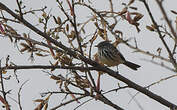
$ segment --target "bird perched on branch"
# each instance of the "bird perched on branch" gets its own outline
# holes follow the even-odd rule
[[[98,59],[100,63],[105,64],[108,66],[118,66],[119,64],[123,64],[134,70],[136,70],[141,66],[134,63],[127,61],[115,46],[108,41],[103,41],[101,42],[97,45],[95,46],[98,47]]]

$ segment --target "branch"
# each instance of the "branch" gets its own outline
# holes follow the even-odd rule
[[[73,15],[73,20],[75,21],[73,21],[70,19],[69,18],[69,16],[65,11],[61,3],[61,2],[58,1],[58,3],[60,6],[61,11],[62,11],[69,20],[72,25],[74,27],[76,39],[77,39],[77,44],[78,42],[80,52],[83,57],[84,55],[81,44],[79,33],[77,27],[76,19],[74,7],[74,1],[72,0],[72,8],[69,2],[68,0],[67,2],[71,9],[70,8],[71,12],[72,17]],[[91,74],[89,70],[88,73],[88,74],[90,78],[94,88],[95,91],[96,89],[96,85],[94,79]],[[87,62],[86,61],[85,64],[87,68],[88,66]]]
[[[21,69],[19,70],[24,69],[71,69],[84,71],[93,70],[101,70],[96,67],[87,67],[73,66],[57,66],[43,65],[27,65],[29,66],[25,65],[27,66],[22,65],[24,66],[16,65],[16,66],[12,66],[2,67],[0,69],[3,70],[7,70],[14,69],[12,70],[17,70]]]
[[[172,26],[171,22],[168,17],[165,11],[163,5],[162,7],[162,2],[164,1],[156,0],[157,3],[166,21],[171,31],[171,32],[175,38],[176,43],[177,41],[177,36],[175,31],[173,27]]]
[[[146,55],[154,57],[154,58],[158,58],[165,61],[170,62],[170,60],[161,56],[156,55],[149,52],[143,50],[131,45],[121,38],[114,32],[113,31],[113,30],[107,21],[101,16],[99,12],[95,12],[97,11],[95,10],[90,6],[86,4],[77,3],[75,4],[82,5],[88,8],[96,14],[105,22],[108,27],[108,29],[111,33],[112,34],[116,37],[115,38],[121,39],[119,40],[123,42],[120,43],[123,43],[129,47],[129,48],[133,49],[137,52],[139,52]]]
[[[177,66],[176,61],[174,58],[172,53],[169,48],[167,44],[163,38],[165,37],[163,36],[162,36],[161,32],[153,16],[147,3],[146,4],[146,0],[139,0],[143,2],[147,10],[152,22],[155,26],[156,28],[157,26],[156,30],[157,28],[157,33],[159,34],[159,38],[160,38],[167,51],[169,55],[170,60],[176,70],[177,70]]]
[[[19,0],[16,0],[19,10],[19,12],[21,19],[23,19],[23,15],[21,6],[22,2],[21,0],[19,3]]]
[[[100,71],[102,71],[115,78],[116,79],[121,81],[125,83],[130,87],[133,88],[142,93],[157,101],[163,105],[164,105],[170,108],[177,108],[177,105],[174,104],[159,96],[155,94],[141,86],[124,77],[116,72],[106,67],[104,67],[100,65],[96,62],[91,60],[91,59],[86,58],[86,57],[79,54],[69,48],[68,48],[65,46],[60,42],[58,42],[50,37],[46,34],[42,32],[31,24],[25,20],[20,18],[19,16],[12,11],[7,7],[0,2],[0,7],[3,11],[4,10],[14,17],[20,21],[26,26],[30,29],[32,30],[43,37],[44,38],[48,40],[55,45],[61,48],[67,52],[67,54],[71,55],[72,56],[85,62],[86,62],[94,67],[98,67],[96,68]],[[106,99],[107,98],[103,99],[106,100]]]
[[[21,95],[22,87],[26,84],[24,83],[28,83],[26,82],[30,80],[26,80],[20,87],[19,91],[18,92],[18,103],[20,110],[22,110],[21,101]]]
[[[2,90],[3,91],[1,91],[3,95],[3,99],[0,100],[5,106],[6,110],[10,110],[10,108],[6,98],[6,94],[7,94],[5,91],[4,86],[3,75],[2,77],[3,72],[2,74],[3,70],[1,68],[0,71],[0,82]],[[0,61],[0,69],[1,67],[1,59]]]

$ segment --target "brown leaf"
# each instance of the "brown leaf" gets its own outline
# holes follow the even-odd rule
[[[0,24],[0,32],[3,34],[5,34],[5,32],[2,26],[1,21]]]
[[[7,103],[1,95],[0,96],[0,100],[5,106]]]
[[[6,70],[2,70],[2,73],[5,74],[8,72]]]
[[[69,6],[71,14],[71,16],[74,16],[74,11],[72,6],[71,5],[70,1],[68,0],[66,0]]]
[[[158,28],[156,25],[152,24],[151,25],[151,26],[154,30]]]
[[[94,22],[94,24],[99,30],[99,26],[97,22]]]
[[[43,102],[45,100],[41,99],[38,99],[34,100],[34,102]]]
[[[47,110],[48,106],[48,104],[47,102],[44,106],[44,110]]]
[[[29,49],[27,48],[23,48],[19,50],[21,51],[19,52],[23,52]]]
[[[28,48],[31,48],[25,43],[20,43],[21,46]]]
[[[42,109],[44,105],[42,102],[33,110],[42,110]]]
[[[163,49],[159,47],[156,51],[157,51],[159,56],[160,56],[162,50]]]
[[[59,59],[63,54],[62,52],[56,52],[55,59]]]
[[[126,19],[131,25],[133,22],[133,21],[131,17],[131,15],[128,11],[127,13]]]
[[[132,2],[133,4],[135,0],[130,0],[128,4],[128,6],[132,4]]]
[[[135,16],[133,20],[135,21],[135,22],[140,20],[144,15],[143,15],[139,13],[139,14]]]
[[[67,33],[69,30],[69,26],[70,25],[66,24],[66,28],[65,26]]]
[[[48,17],[46,13],[44,11],[42,15],[45,19]]]
[[[123,8],[124,9],[120,12],[118,12],[118,15],[122,15],[126,13],[127,13],[127,7]]]
[[[58,15],[57,20],[57,24],[59,24],[59,26],[62,22],[60,17]]]
[[[49,55],[45,55],[40,53],[34,53],[38,56],[45,57]]]
[[[150,31],[155,31],[153,27],[149,26],[146,26],[146,28]]]
[[[52,74],[50,78],[56,80],[62,80],[58,77],[53,75]]]
[[[52,48],[49,48],[51,54],[53,58],[55,58],[55,54]],[[51,42],[47,40],[47,44],[50,46],[52,46]]]

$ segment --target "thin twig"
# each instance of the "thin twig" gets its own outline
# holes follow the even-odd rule
[[[51,110],[55,110],[70,103],[75,102],[75,100],[79,100],[87,96],[81,96],[75,99],[70,100],[60,104],[60,105],[57,106],[50,109]]]
[[[162,7],[162,2],[164,1],[160,0],[156,0],[157,3],[166,21],[170,29],[172,34],[173,34],[174,37],[176,42],[177,42],[177,36],[175,31],[171,23],[171,22],[168,17],[165,11],[163,5]]]
[[[75,66],[62,66],[56,65],[58,66],[44,65],[18,65],[14,66],[6,66],[8,67],[4,66],[6,67],[1,67],[0,69],[3,70],[7,70],[14,69],[12,70],[16,69],[14,70],[28,69],[71,69],[84,71],[93,70],[101,70],[99,68],[95,67],[89,67]]]
[[[22,88],[25,84],[26,83],[30,80],[26,80],[20,87],[19,91],[18,92],[18,101],[19,109],[22,110],[21,99],[21,94]]]
[[[147,3],[146,0],[141,0],[144,4],[146,8],[151,19],[151,20],[155,26],[159,35],[159,39],[160,38],[168,53],[170,60],[170,61],[173,65],[176,70],[177,70],[177,66],[176,61],[173,56],[173,55],[168,46],[164,39],[164,35],[163,37],[156,22],[153,16]]]
[[[166,68],[168,70],[172,71],[173,72],[177,72],[176,70],[162,63],[159,63],[152,60],[142,59],[142,60],[153,63],[153,64]]]
[[[144,110],[144,109],[136,99],[137,98],[133,97],[133,94],[132,96],[131,92],[128,91],[128,93],[137,105],[140,109],[140,110]]]
[[[4,101],[6,102],[4,102],[6,110],[10,110],[10,108],[7,101],[6,95],[7,93],[5,91],[3,77],[2,75],[3,73],[2,74],[3,70],[4,69],[0,69],[0,78],[2,80],[0,80],[2,91],[1,91],[3,95]],[[1,59],[0,61],[0,68],[1,68]]]
[[[21,7],[22,1],[19,2],[19,0],[16,0],[19,10],[19,12],[21,19],[23,19],[23,15]]]
[[[164,105],[170,108],[177,108],[177,105],[176,105],[161,97],[155,94],[139,85],[126,78],[114,71],[106,67],[100,65],[96,62],[81,55],[63,45],[62,43],[55,40],[35,27],[27,21],[23,19],[23,20],[16,14],[6,6],[0,2],[0,8],[8,13],[17,19],[24,24],[24,25],[38,34],[42,37],[48,40],[52,43],[58,47],[59,47],[66,51],[68,55],[70,55],[74,57],[74,58],[78,58],[83,61],[86,62],[91,65],[97,67],[101,71],[105,72],[110,76],[114,77],[116,79],[121,81],[125,83],[130,87],[135,89],[148,96],[151,98],[152,98],[157,101],[163,105]],[[108,101],[106,104],[110,105],[111,107],[113,107],[112,102]],[[104,99],[100,100],[105,103],[105,98]],[[116,106],[118,105],[114,105],[114,107]],[[111,105],[109,104],[111,103]]]

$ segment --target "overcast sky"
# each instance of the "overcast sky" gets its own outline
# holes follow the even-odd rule
[[[17,92],[21,84],[27,80],[29,80],[24,86],[21,94],[22,100],[22,107],[26,110],[30,110],[36,107],[38,103],[34,103],[33,100],[41,98],[40,93],[48,91],[53,91],[58,90],[57,86],[55,81],[51,80],[48,75],[40,70],[18,70],[17,73],[20,80],[20,84],[18,84],[14,76],[13,71],[8,71],[7,75],[12,75],[11,80],[5,82],[6,87],[4,88],[7,90],[12,90],[11,94],[8,96],[8,100],[12,106],[14,110],[18,110],[18,105],[10,98],[17,99]],[[130,69],[123,65],[119,65],[119,73],[128,78],[138,84],[142,86],[146,86],[161,79],[171,75],[176,74],[168,70],[159,66],[153,64],[142,60],[143,59],[151,59],[151,57],[148,57],[139,53],[136,53],[132,50],[123,44],[120,44],[118,48],[127,60],[134,62],[142,66],[138,71],[134,71]],[[116,27],[124,33],[124,37],[127,38],[136,37],[138,44],[140,48],[155,53],[156,51],[162,44],[159,39],[157,34],[150,32],[145,29],[146,25],[151,25],[151,22],[143,5],[143,3],[136,1],[133,6],[138,6],[138,12],[142,13],[144,16],[140,23],[141,32],[137,34],[135,27],[129,25],[126,21],[120,22],[118,26]],[[29,60],[29,54],[21,54],[15,46],[9,39],[4,37],[0,37],[0,58],[3,62],[8,55],[10,55],[10,61],[18,65],[37,64],[49,64],[49,61],[53,61],[51,57],[41,58],[35,57],[35,60],[32,64]],[[128,103],[131,99],[130,93],[133,95],[137,93],[137,91],[132,89],[126,89],[116,92],[106,94],[106,96],[119,106],[127,110],[141,110],[134,101]],[[177,87],[176,85],[177,81],[177,77],[171,79],[155,85],[150,88],[151,91],[176,104],[177,104],[177,95],[176,97]],[[56,0],[23,0],[25,4],[28,8],[38,9],[46,5],[48,7],[47,12],[51,11],[52,15],[58,16],[62,15],[57,7]],[[144,110],[169,110],[166,107],[140,93],[134,98],[141,104]],[[101,88],[103,91],[115,88],[119,82],[122,86],[125,83],[123,83],[105,74],[106,75],[101,76]],[[109,106],[105,105],[99,101],[92,100],[78,109],[79,110],[89,110],[97,108],[99,110],[114,110]],[[147,1],[157,22],[162,25],[166,24],[164,21],[160,20],[162,17],[158,7],[156,3],[151,0],[147,0]],[[76,8],[76,16],[79,15],[77,19],[81,22],[87,20],[91,15],[90,11],[84,8]],[[170,19],[174,21],[175,17],[170,11],[172,9],[177,11],[177,6],[176,8],[177,0],[165,0],[169,2],[164,3],[165,8],[170,17]],[[102,10],[109,9],[109,5],[108,0],[93,0],[93,7],[98,10]],[[49,108],[53,107],[61,103],[64,96],[53,95],[49,103]],[[16,0],[0,0],[4,4],[11,9],[17,9]],[[39,36],[35,34],[28,29],[23,27],[19,25],[13,25],[18,31],[20,33],[27,32],[31,32],[33,36],[33,38],[38,39]],[[124,1],[127,3],[128,0],[113,0],[115,5],[115,10],[120,11],[120,7],[122,7],[119,3]],[[72,110],[79,105],[75,102],[61,108],[67,110]],[[28,16],[26,18],[30,23],[34,24],[38,22],[38,18]],[[94,31],[91,27],[87,26],[87,33],[93,33]],[[62,70],[55,70],[59,73],[65,72]],[[97,78],[97,73],[93,72],[95,79]],[[93,54],[98,50],[93,47]],[[165,57],[165,50],[162,50],[162,53]],[[90,98],[85,99],[80,101],[83,102]],[[72,99],[69,96],[66,100]],[[94,44],[94,45],[98,43],[98,39]],[[42,28],[39,25],[38,28]],[[115,70],[117,68],[111,68]],[[49,24],[52,25],[52,22]]]

